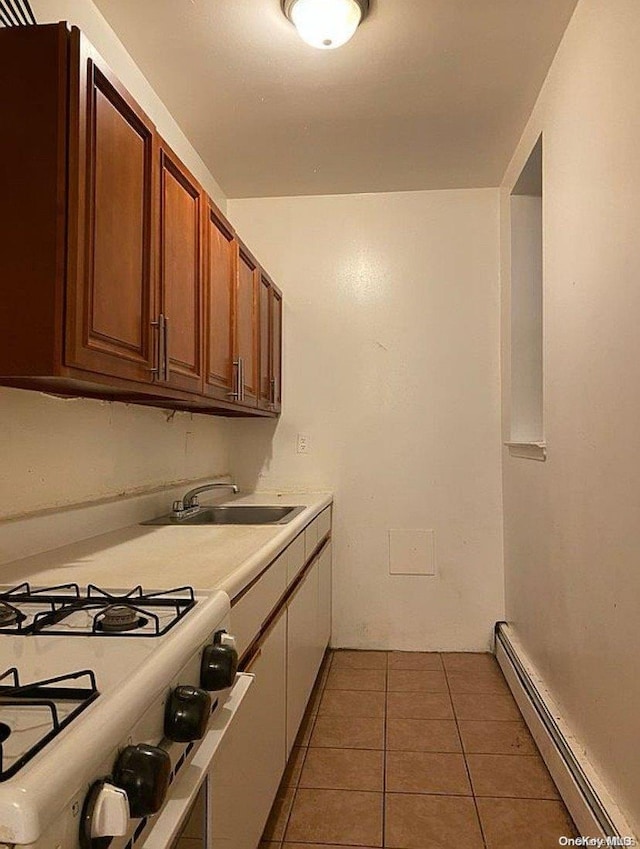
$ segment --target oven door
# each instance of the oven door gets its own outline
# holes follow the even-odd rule
[[[240,673],[237,678],[229,697],[223,706],[214,715],[210,727],[192,759],[171,786],[163,808],[156,817],[152,828],[141,843],[141,849],[180,849],[184,846],[190,849],[206,849],[212,844],[208,829],[207,797],[208,773],[215,756],[227,734],[232,734],[236,717],[254,680],[254,675]]]

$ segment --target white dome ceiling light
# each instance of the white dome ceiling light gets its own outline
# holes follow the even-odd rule
[[[369,0],[282,0],[282,8],[288,19],[293,23],[304,41],[315,48],[327,50],[338,48],[349,41],[369,11]]]

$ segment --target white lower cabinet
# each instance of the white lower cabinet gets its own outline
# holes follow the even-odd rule
[[[286,712],[287,742],[287,756],[290,754],[317,674],[317,638],[316,627],[318,596],[318,570],[316,561],[299,586],[290,601],[287,610],[287,708]]]
[[[241,713],[236,718],[234,732],[223,744],[214,761],[209,778],[209,832],[212,836],[207,849],[255,849],[258,845],[286,764],[285,718],[286,714],[286,646],[287,638],[286,615],[284,611],[266,637],[255,660],[247,671],[255,675],[255,681],[247,696]]]
[[[319,578],[318,629],[319,633],[320,655],[321,661],[330,640],[332,623],[332,549],[330,540],[321,553],[319,559]]]
[[[287,617],[287,756],[290,754],[326,649],[329,643],[331,627],[331,546],[329,542],[314,561],[307,574],[288,604]]]

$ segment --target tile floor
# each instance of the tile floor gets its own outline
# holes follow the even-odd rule
[[[557,849],[559,837],[577,834],[493,657],[488,654],[457,654],[336,651],[327,654],[265,831],[261,849],[328,849],[339,846],[405,849]]]

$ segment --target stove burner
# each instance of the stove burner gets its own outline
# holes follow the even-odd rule
[[[114,604],[106,608],[96,626],[98,629],[108,632],[123,632],[136,629],[145,625],[148,619],[141,617],[136,609],[128,605]]]
[[[14,607],[1,600],[0,603],[0,628],[20,623],[26,619],[26,616]]]

